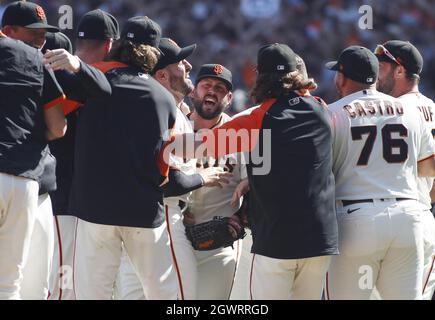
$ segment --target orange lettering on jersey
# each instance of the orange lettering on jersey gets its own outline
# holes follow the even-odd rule
[[[358,102],[355,102],[354,104],[356,111],[359,117],[360,116],[367,116],[367,114],[364,109],[362,105]]]
[[[347,105],[342,108],[347,111],[347,112],[351,118],[355,118],[356,117],[356,113],[354,112],[353,111],[351,106],[349,105]]]

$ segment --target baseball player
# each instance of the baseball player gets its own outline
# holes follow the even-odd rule
[[[423,59],[417,48],[408,42],[397,40],[391,40],[382,45],[378,45],[375,51],[377,57],[380,62],[379,71],[378,90],[382,92],[393,96],[400,99],[405,106],[415,106],[421,113],[424,118],[424,122],[433,135],[435,131],[435,119],[433,119],[433,113],[435,110],[435,105],[433,101],[420,93],[418,86],[423,65]],[[434,267],[435,255],[435,220],[431,210],[431,201],[430,193],[433,188],[434,178],[418,178],[419,201],[424,207],[424,213],[422,217],[424,221],[424,264],[423,287],[423,299],[430,301],[435,289],[435,271]]]
[[[262,104],[249,114],[234,119],[207,133],[202,140],[193,142],[194,150],[182,150],[178,145],[193,137],[188,135],[174,136],[172,146],[177,154],[193,158],[195,149],[203,151],[208,155],[215,157],[242,151],[249,151],[249,157],[256,157],[262,150],[269,155],[262,163],[247,160],[247,166],[250,194],[250,213],[253,242],[251,251],[253,254],[250,277],[250,299],[321,299],[325,276],[332,255],[338,253],[337,223],[334,205],[334,181],[332,173],[331,135],[327,113],[321,102],[313,97],[300,95],[297,91],[308,89],[310,83],[298,72],[296,55],[287,45],[275,43],[260,48],[257,59],[258,76],[252,94],[255,102]],[[230,140],[239,134],[243,136],[234,143]],[[288,200],[293,204],[288,207]]]
[[[32,262],[26,264],[23,270],[23,280],[20,291],[21,298],[27,300],[46,300],[50,293],[49,286],[49,276],[53,264],[54,242],[55,236],[53,220],[52,203],[49,193],[55,190],[57,186],[55,169],[56,167],[56,160],[47,147],[47,152],[42,160],[44,163],[44,170],[39,181],[40,189],[39,187],[38,213],[31,239],[28,261]],[[50,35],[44,45],[42,52],[53,49],[62,48],[71,50],[72,46],[68,37],[64,34],[60,32],[46,34]],[[56,143],[63,138],[52,141],[48,144]]]
[[[68,130],[65,137],[50,143],[50,147],[57,160],[56,172],[57,184],[57,189],[50,193],[53,205],[55,232],[55,248],[53,258],[53,265],[50,277],[50,300],[72,300],[76,298],[73,289],[73,279],[72,275],[74,240],[77,219],[69,210],[69,199],[72,180],[76,129],[79,113],[76,109],[82,104],[74,100],[68,100],[62,104],[68,121]],[[76,55],[83,63],[94,64],[104,60],[112,48],[113,41],[119,38],[119,28],[117,20],[111,15],[103,10],[98,9],[87,12],[79,21],[76,32],[77,46]],[[57,72],[56,75],[62,85],[71,82],[62,75]],[[75,99],[76,93],[68,96],[68,98]],[[104,80],[98,77],[96,83]]]
[[[191,282],[189,278],[189,271],[187,267],[190,262],[191,246],[185,235],[184,226],[182,222],[182,217],[180,202],[185,206],[192,190],[202,187],[215,186],[229,175],[220,168],[210,168],[199,173],[195,173],[196,165],[196,160],[187,161],[171,155],[170,160],[169,182],[164,187],[164,202],[170,223],[168,227],[171,237],[174,262],[180,286],[180,299],[193,299],[193,293],[190,293]],[[177,107],[177,115],[173,132],[181,133],[186,132],[193,132],[190,122],[182,110],[184,104],[183,100],[194,88],[189,76],[192,66],[186,59],[194,52],[196,45],[181,48],[171,39],[162,37],[159,47],[163,54],[153,71],[153,77],[174,96]],[[117,282],[116,299],[145,299],[144,292],[140,288],[140,282],[135,280],[136,276],[127,256],[124,254]],[[186,254],[183,250],[186,246],[190,249]]]
[[[38,213],[38,184],[45,165],[44,158],[47,154],[47,140],[58,138],[64,135],[66,128],[66,122],[59,104],[65,97],[52,72],[44,67],[42,63],[42,56],[37,50],[21,42],[9,38],[0,32],[0,70],[13,70],[13,72],[2,72],[0,78],[0,90],[4,99],[1,100],[0,125],[1,154],[0,161],[0,178],[1,190],[0,203],[2,215],[0,222],[0,299],[20,299],[20,288],[23,278],[23,268],[27,262],[30,266],[38,261],[28,261],[31,239]],[[48,270],[48,259],[44,269]]]
[[[158,156],[163,145],[163,138],[174,125],[176,116],[176,108],[174,98],[158,83],[147,74],[152,71],[160,54],[157,48],[162,34],[159,25],[147,17],[132,17],[125,23],[120,40],[109,56],[114,59],[106,73],[112,88],[112,95],[108,98],[89,100],[83,108],[77,128],[73,183],[70,202],[71,212],[79,218],[76,230],[74,268],[74,283],[77,299],[111,299],[114,284],[121,260],[122,243],[143,286],[147,299],[177,299],[178,285],[172,259],[169,234],[163,204],[163,193],[159,188],[166,180],[170,166]]]
[[[50,198],[48,192],[54,190],[56,186],[55,168],[56,164],[54,157],[50,154],[50,149],[47,147],[41,160],[41,163],[44,169],[38,180],[39,184],[38,212],[31,237],[28,261],[23,270],[23,279],[21,286],[20,294],[22,299],[46,299],[48,295],[48,280],[51,267],[51,258],[53,254],[53,249],[54,233],[52,219],[52,208]],[[53,31],[52,35],[56,35],[59,31],[56,27],[48,25],[45,16],[44,10],[39,6],[33,3],[19,1],[11,4],[6,8],[2,18],[2,28],[7,36],[14,39],[20,40],[33,47],[40,50],[45,43],[45,35],[48,30]]]
[[[184,219],[185,223],[196,224],[212,220],[214,216],[231,217],[240,209],[242,199],[239,195],[233,204],[233,196],[240,182],[246,178],[246,168],[240,153],[224,156],[217,159],[210,157],[197,160],[197,171],[206,168],[219,166],[233,174],[228,183],[221,187],[200,188],[192,193]],[[195,131],[218,127],[232,119],[224,111],[230,106],[232,98],[232,73],[226,68],[218,64],[207,64],[202,66],[197,75],[195,88],[190,96],[194,110],[188,117],[193,122]],[[196,298],[203,300],[222,300],[229,299],[242,250],[242,240],[238,240],[231,246],[208,251],[194,251],[193,269],[187,271],[191,276],[191,286],[196,287]]]
[[[376,91],[376,82],[378,77],[379,65],[377,58],[370,50],[360,46],[351,46],[342,51],[337,61],[327,63],[326,68],[336,71],[335,84],[341,99],[329,106],[332,121],[334,162],[333,166],[336,182],[337,215],[339,224],[340,255],[333,257],[327,276],[326,299],[369,299],[375,286],[382,299],[422,299],[423,251],[423,229],[422,218],[423,212],[418,202],[417,175],[431,176],[435,174],[434,143],[430,132],[424,124],[418,109],[390,96]]]

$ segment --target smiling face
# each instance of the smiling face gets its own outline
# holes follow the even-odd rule
[[[225,109],[231,103],[232,95],[223,81],[213,78],[203,78],[197,85],[193,91],[190,97],[194,108],[198,115],[203,119],[210,120],[220,116]]]

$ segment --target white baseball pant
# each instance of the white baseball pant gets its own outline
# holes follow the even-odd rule
[[[53,220],[55,232],[54,243],[54,250],[52,266],[50,274],[50,293],[49,300],[74,300],[76,299],[73,287],[73,261],[75,238],[75,233],[78,221],[77,217],[65,215],[57,215],[52,218]]]
[[[36,181],[29,179],[0,173],[0,275],[0,300],[13,299],[20,299],[20,289],[23,276],[23,269],[28,256],[33,229],[38,209],[38,193],[39,187]]]
[[[278,259],[256,254],[254,254],[252,258],[250,275],[249,296],[251,300],[319,300],[321,299],[324,286],[325,278],[331,258],[330,256],[322,256],[299,259]]]
[[[121,262],[118,274],[116,280],[114,290],[114,300],[146,300],[142,285],[133,267],[124,247],[123,246],[122,251]]]
[[[423,285],[422,298],[425,300],[431,300],[433,295],[435,291],[435,218],[430,210],[426,210],[423,214],[424,232],[424,264]]]
[[[396,201],[396,199],[374,199],[373,202],[359,203],[343,206],[341,201],[337,201],[337,213],[340,238],[339,247],[340,255],[333,257],[327,277],[326,294],[326,299],[338,299],[369,300],[374,287],[376,287],[382,299],[422,299],[423,259],[423,234],[422,211],[417,201],[413,200]]]
[[[197,294],[196,299],[205,300],[222,300],[229,299],[233,285],[238,264],[240,259],[242,248],[242,240],[239,240],[231,247],[222,248],[208,251],[194,251],[194,255],[196,266],[191,270],[187,270],[186,264],[182,263],[181,270],[190,274],[189,278],[194,280],[197,284],[196,292]],[[115,287],[115,299],[120,300],[144,300],[145,298],[140,282],[125,251],[123,251],[122,260]]]
[[[73,277],[74,287],[77,299],[93,299],[108,300],[112,299],[114,285],[121,261],[123,243],[134,269],[142,284],[146,299],[177,300],[178,289],[176,276],[173,266],[169,240],[166,223],[157,228],[144,228],[124,227],[96,224],[78,219],[75,246],[75,252]]]
[[[172,204],[165,204],[165,209],[167,217],[169,233],[171,237],[171,242],[173,246],[173,258],[180,289],[179,296],[180,300],[193,300],[197,299],[197,281],[196,272],[192,272],[192,270],[196,270],[196,260],[193,248],[185,233],[185,227],[183,223],[183,215],[179,206],[171,203]]]
[[[54,246],[54,239],[53,216],[50,195],[46,193],[38,197],[38,210],[32,234],[28,258],[23,270],[23,280],[20,291],[21,298],[27,300],[46,300],[49,293],[49,279],[52,261]]]

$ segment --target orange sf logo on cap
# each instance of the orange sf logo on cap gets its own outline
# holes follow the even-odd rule
[[[223,68],[222,65],[217,64],[216,66],[215,64],[214,70],[215,74],[220,74],[223,72]]]
[[[38,16],[41,20],[44,20],[45,18],[45,13],[42,7],[38,6],[36,6],[36,12]]]

